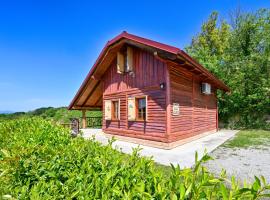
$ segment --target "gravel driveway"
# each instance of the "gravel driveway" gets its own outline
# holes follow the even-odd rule
[[[254,180],[254,175],[258,176],[263,175],[269,183],[270,181],[270,146],[266,147],[248,148],[247,149],[241,148],[228,148],[220,146],[210,154],[215,160],[209,161],[206,165],[210,171],[215,174],[219,174],[223,167],[227,172],[228,177],[235,176],[237,180],[246,181],[250,183]]]

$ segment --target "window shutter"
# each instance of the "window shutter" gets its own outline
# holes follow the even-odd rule
[[[135,104],[135,99],[134,97],[130,97],[129,99],[128,97],[128,120],[130,121],[134,121],[136,119]]]
[[[117,55],[117,73],[123,73],[124,71],[124,55],[122,53],[118,52]]]
[[[112,113],[111,108],[111,101],[109,100],[105,100],[105,120],[111,120],[111,113],[112,115],[111,111]]]
[[[146,102],[146,122],[148,119],[148,96],[146,94],[145,98]]]
[[[133,71],[133,49],[131,47],[127,47],[127,72],[129,72]]]

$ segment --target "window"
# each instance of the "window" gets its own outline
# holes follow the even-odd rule
[[[128,64],[128,59],[127,50],[125,50],[124,52],[123,50],[124,62],[124,72],[127,72]]]
[[[125,47],[124,50],[119,51],[117,54],[117,73],[123,74],[124,73],[132,72],[133,70],[133,49],[130,47]]]
[[[119,120],[119,101],[118,100],[116,101],[112,101],[112,120]]]
[[[132,72],[133,70],[133,49],[131,47],[127,47],[125,58],[126,59],[125,62],[125,72]]]
[[[128,111],[128,121],[146,121],[147,119],[147,96],[142,96],[138,97],[128,97],[127,101],[128,101],[127,107]]]
[[[142,97],[144,98],[136,98],[136,120],[141,120],[145,121],[146,119],[146,97]]]
[[[117,100],[105,100],[105,120],[120,120],[120,101],[119,99]]]

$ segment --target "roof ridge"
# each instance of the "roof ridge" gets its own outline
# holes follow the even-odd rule
[[[127,32],[128,31],[124,31],[112,39],[110,41],[109,39],[108,46],[109,46],[116,42],[116,41],[121,39],[123,38],[127,39],[134,40],[137,42],[148,45],[153,46],[157,48],[161,49],[165,51],[169,51],[169,52],[177,54],[177,53],[181,51],[181,49],[172,45],[167,44],[163,43],[147,38],[135,35]]]

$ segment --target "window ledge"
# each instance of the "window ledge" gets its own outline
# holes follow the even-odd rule
[[[136,122],[147,122],[147,120],[134,119],[136,120],[131,120],[129,121]]]
[[[118,119],[112,119],[108,121],[116,121],[117,122],[121,120]]]

